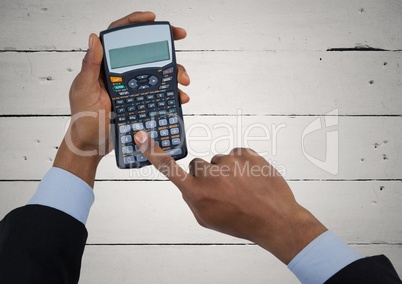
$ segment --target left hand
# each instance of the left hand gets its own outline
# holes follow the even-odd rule
[[[91,34],[89,38],[89,48],[83,60],[81,71],[72,83],[69,96],[72,119],[65,140],[69,149],[79,155],[88,156],[92,156],[96,155],[100,159],[112,150],[113,146],[112,139],[110,133],[110,120],[109,116],[111,109],[111,102],[105,87],[101,72],[103,53],[102,45],[97,35]],[[151,12],[135,12],[127,16],[112,23],[109,28],[133,23],[154,21],[156,16]],[[183,85],[189,85],[190,80],[183,66],[178,65],[178,82]],[[186,37],[186,32],[183,28],[173,27],[173,31],[175,40],[179,40]],[[189,101],[189,97],[185,92],[179,91],[181,103],[185,104]]]

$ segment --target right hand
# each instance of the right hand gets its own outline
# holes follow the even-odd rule
[[[154,166],[177,186],[182,193],[184,199],[192,211],[199,224],[205,227],[227,234],[252,241],[274,254],[278,259],[287,264],[308,244],[318,236],[327,230],[313,215],[297,203],[288,185],[281,175],[266,160],[250,149],[238,148],[232,150],[229,155],[215,155],[210,162],[196,158],[190,164],[190,173],[186,172],[149,137],[147,133],[141,131],[135,134],[135,141],[141,151]]]

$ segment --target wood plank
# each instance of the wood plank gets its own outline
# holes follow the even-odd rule
[[[245,116],[241,117],[227,116],[185,117],[189,156],[178,163],[185,168],[194,157],[200,157],[209,160],[217,153],[227,153],[234,147],[243,145],[254,149],[271,162],[288,179],[401,179],[400,170],[402,166],[402,153],[399,148],[402,140],[401,117],[339,117],[339,124],[327,130],[339,134],[339,140],[330,138],[327,162],[320,166],[316,160],[314,165],[309,159],[326,160],[326,141],[327,129],[318,130],[304,136],[304,153],[302,149],[303,132],[314,121],[319,122],[316,117],[294,117]],[[6,134],[0,146],[0,157],[2,161],[0,168],[0,180],[40,179],[51,166],[59,144],[64,134],[64,130],[68,125],[68,118],[62,117],[2,117],[0,121],[0,133]],[[121,170],[116,167],[113,152],[104,158],[98,169],[97,179],[165,179],[152,167],[146,167],[139,170]],[[338,174],[325,166],[336,165],[338,160]],[[327,117],[327,123],[336,122],[337,117]]]
[[[179,49],[203,50],[207,49],[252,50],[325,50],[329,48],[347,47],[352,48],[358,45],[368,45],[373,47],[389,49],[402,49],[402,36],[400,32],[402,8],[401,2],[397,0],[385,1],[368,0],[363,2],[358,0],[324,1],[300,1],[254,0],[251,5],[248,1],[237,2],[235,6],[226,1],[201,1],[191,0],[184,2],[167,2],[163,1],[139,2],[134,5],[128,0],[122,0],[111,9],[109,1],[101,0],[96,2],[72,0],[67,2],[44,0],[14,0],[0,3],[0,34],[2,39],[0,49],[46,50],[65,49],[86,49],[88,35],[92,32],[98,33],[111,22],[135,10],[152,10],[156,12],[159,20],[170,20],[173,24],[185,27],[189,32],[188,39],[177,45]]]
[[[88,244],[153,244],[248,243],[244,240],[231,237],[203,228],[197,223],[181,196],[180,192],[169,182],[117,181],[113,182],[96,182],[95,189],[96,199],[91,211],[87,226],[89,233]],[[324,224],[348,243],[368,244],[373,243],[398,244],[402,243],[402,210],[400,205],[402,201],[402,183],[394,181],[378,182],[330,182],[289,182],[298,202],[309,210]],[[13,209],[26,204],[37,187],[38,182],[0,182],[0,219]]]
[[[239,109],[245,114],[301,115],[312,114],[322,115],[338,107],[340,115],[401,115],[402,103],[401,95],[402,89],[402,52],[361,52],[343,53],[321,52],[235,52],[202,52],[178,53],[178,61],[185,65],[192,79],[192,84],[184,89],[191,95],[191,102],[184,107],[185,114],[236,114]],[[0,91],[3,101],[0,107],[0,115],[48,115],[69,114],[68,92],[72,81],[80,69],[83,53],[0,53]]]
[[[262,249],[256,246],[119,246],[107,246],[97,247],[87,246],[84,255],[80,283],[170,283],[292,283],[299,283],[295,277],[286,266]],[[372,255],[385,254],[392,262],[398,273],[402,276],[402,246],[390,246],[376,245],[374,246],[359,246],[355,248],[364,255]]]

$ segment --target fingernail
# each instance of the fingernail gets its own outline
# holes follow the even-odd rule
[[[92,33],[89,37],[88,48],[91,49],[93,44],[93,42]]]
[[[143,143],[148,139],[148,135],[144,132],[142,131],[140,131],[136,133],[134,139],[135,137],[135,139],[137,142],[142,144]]]

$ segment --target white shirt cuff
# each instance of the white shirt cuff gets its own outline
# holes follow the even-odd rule
[[[345,267],[355,261],[362,258],[364,258],[342,240],[330,231],[326,231],[315,239],[309,244],[298,254],[294,258],[288,265],[288,267],[302,283],[317,284],[323,283]]]
[[[89,212],[94,200],[94,194],[92,189],[86,182],[69,172],[59,168],[54,167],[49,170],[40,183],[36,192],[28,203],[30,205],[41,205],[51,207],[59,210],[73,217],[85,225],[88,218]]]

